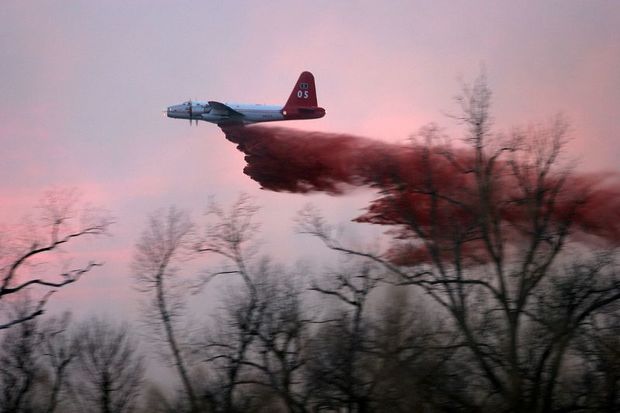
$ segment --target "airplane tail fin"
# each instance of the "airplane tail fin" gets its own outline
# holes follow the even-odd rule
[[[295,112],[300,108],[310,107],[315,108],[317,107],[317,98],[315,86],[315,82],[313,74],[307,71],[302,72],[293,89],[283,109],[285,111],[291,113]]]
[[[311,119],[320,118],[325,115],[325,108],[318,107],[314,76],[308,71],[302,72],[293,89],[289,98],[281,112],[285,120],[302,119]]]

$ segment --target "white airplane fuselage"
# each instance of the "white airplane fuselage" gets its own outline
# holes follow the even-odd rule
[[[243,104],[228,103],[226,104],[238,112],[244,114],[244,123],[251,123],[271,121],[277,121],[284,120],[284,116],[282,112],[284,106],[278,105]],[[217,120],[221,115],[213,114],[202,115],[207,121],[217,123]]]
[[[181,104],[172,106],[168,108],[167,113],[168,117],[175,118],[196,120],[201,120],[215,124],[238,123],[249,124],[253,123],[285,120],[283,112],[283,106],[279,105],[245,104],[227,103],[224,104],[243,116],[242,117],[216,110],[206,101],[189,101]],[[190,114],[190,104],[191,106],[191,117]]]

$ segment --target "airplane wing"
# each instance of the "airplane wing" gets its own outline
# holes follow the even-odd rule
[[[209,101],[208,103],[212,108],[215,113],[216,114],[225,116],[238,117],[243,117],[244,115],[225,104],[220,102],[214,101]]]

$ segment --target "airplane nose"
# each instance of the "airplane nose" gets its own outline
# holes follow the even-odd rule
[[[192,108],[185,104],[179,105],[174,105],[167,107],[166,112],[167,117],[172,118],[178,118],[185,119],[192,118],[193,113]]]
[[[165,112],[167,117],[173,118],[176,117],[178,110],[177,111],[177,106],[170,106],[169,108],[168,106]]]

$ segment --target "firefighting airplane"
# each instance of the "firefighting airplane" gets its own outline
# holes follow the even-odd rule
[[[215,101],[190,101],[168,107],[166,112],[168,117],[172,118],[187,119],[191,122],[201,120],[217,124],[219,126],[240,125],[263,122],[322,118],[325,114],[325,109],[317,106],[317,100],[314,77],[312,73],[304,70],[295,85],[288,100],[284,106],[275,105],[243,104],[223,103]]]

